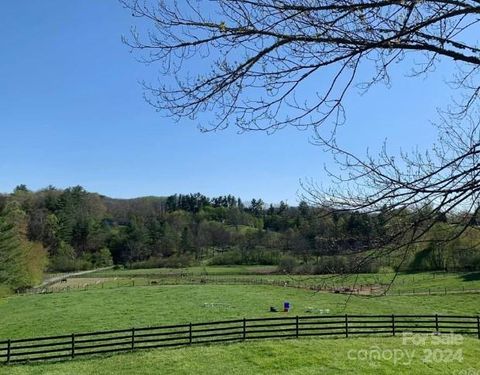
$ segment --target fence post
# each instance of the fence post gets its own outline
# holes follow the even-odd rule
[[[349,315],[345,314],[345,335],[347,339],[349,337],[348,322],[348,316]]]
[[[189,345],[193,344],[192,343],[192,324],[190,321],[189,326]]]
[[[296,319],[296,338],[300,337],[299,336],[299,318],[297,314]]]
[[[135,344],[135,329],[133,326],[131,332],[132,332],[131,337],[131,349],[134,350]]]
[[[392,336],[395,336],[396,335],[395,328],[395,316],[393,313],[391,317],[392,321]]]
[[[439,332],[439,323],[438,314],[435,314],[435,328],[436,332]]]
[[[243,318],[243,340],[247,339],[246,338],[246,318]]]
[[[11,339],[8,339],[7,344],[7,358],[6,362],[8,365],[10,361],[11,351]]]
[[[75,335],[73,332],[71,335],[71,358],[73,359],[75,356]]]

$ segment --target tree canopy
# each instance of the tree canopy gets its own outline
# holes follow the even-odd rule
[[[166,197],[144,197],[132,199],[115,199],[88,192],[78,186],[62,190],[51,187],[37,191],[22,190],[0,197],[4,207],[0,212],[0,282],[18,288],[33,284],[45,267],[52,271],[69,271],[100,267],[113,264],[139,268],[166,267],[183,267],[196,264],[276,264],[293,272],[316,273],[375,271],[382,267],[399,267],[403,269],[468,270],[480,268],[480,252],[470,244],[480,237],[470,230],[459,236],[455,246],[462,248],[462,253],[453,254],[451,246],[441,246],[438,242],[454,233],[457,217],[447,213],[430,234],[423,237],[422,241],[404,262],[401,254],[393,252],[388,256],[380,257],[373,250],[383,245],[386,239],[396,236],[397,229],[428,213],[424,211],[406,210],[397,214],[384,210],[379,213],[337,212],[326,207],[313,206],[303,201],[297,206],[290,206],[283,202],[267,205],[257,198],[247,203],[231,195],[210,198],[202,194],[177,194]],[[366,257],[370,262],[362,261]]]

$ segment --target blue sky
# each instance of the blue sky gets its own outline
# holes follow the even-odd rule
[[[330,156],[308,142],[309,133],[290,129],[268,135],[259,133],[237,134],[234,129],[215,133],[199,133],[195,123],[186,120],[177,124],[155,112],[142,98],[142,90],[138,83],[150,74],[144,66],[136,62],[120,39],[134,21],[116,0],[85,0],[81,1],[38,0],[34,1],[11,1],[3,4],[0,28],[0,43],[2,54],[0,61],[0,192],[8,192],[21,182],[34,190],[50,185],[61,187],[81,185],[88,190],[115,197],[125,198],[146,195],[165,195],[198,191],[210,196],[232,194],[248,199],[259,196],[268,202],[286,201],[296,204],[299,179],[310,178],[329,184],[322,167],[332,163]],[[386,137],[393,149],[429,146],[436,136],[429,121],[435,119],[435,106],[445,104],[451,95],[443,81],[449,71],[444,69],[431,74],[428,79],[399,79],[405,70],[401,65],[394,73],[392,87],[378,86],[362,96],[353,91],[346,102],[348,122],[340,131],[340,143],[361,154],[369,146],[375,150]]]

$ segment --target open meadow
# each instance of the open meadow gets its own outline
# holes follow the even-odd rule
[[[315,316],[353,314],[409,314],[480,315],[480,300],[477,293],[465,293],[421,295],[396,295],[376,296],[335,293],[285,285],[247,284],[258,277],[285,281],[292,278],[307,285],[329,277],[325,276],[296,276],[261,274],[266,268],[221,267],[186,270],[112,270],[69,279],[68,283],[89,284],[87,288],[73,288],[60,292],[16,295],[0,300],[0,339],[33,337],[129,328],[259,317]],[[409,364],[400,365],[389,360],[374,361],[344,360],[348,355],[377,346],[386,351],[405,348],[400,337],[364,337],[259,341],[172,349],[165,348],[144,352],[117,354],[106,357],[84,358],[63,362],[37,363],[0,367],[0,374],[62,374],[66,373],[123,374],[171,373],[173,368],[178,373],[190,373],[197,369],[199,373],[223,373],[230,368],[232,373],[268,373],[273,370],[278,373],[337,373],[341,371],[356,371],[388,374],[414,368],[417,374],[440,373],[450,374],[465,369],[480,369],[476,359],[480,353],[480,342],[474,335],[465,338],[461,346],[462,360],[445,363],[437,361],[428,363],[420,359],[427,347],[416,348],[419,356]],[[476,275],[458,274],[435,275],[428,273],[399,275],[394,288],[457,288],[475,289],[479,282]],[[223,283],[211,281],[181,284],[181,277],[188,275],[204,276],[210,274],[222,277]],[[358,276],[364,284],[375,285],[388,279],[389,275],[365,275]],[[282,312],[283,301],[291,302],[290,312]],[[346,286],[353,279],[342,277]],[[228,277],[235,278],[235,283],[228,284]],[[270,307],[276,307],[280,312],[270,312]],[[168,283],[173,277],[175,284]]]
[[[135,286],[194,284],[244,284],[285,286],[322,291],[352,291],[359,294],[375,295],[384,294],[392,295],[431,294],[446,294],[472,292],[480,293],[480,272],[447,273],[440,272],[402,273],[369,273],[354,275],[301,275],[283,274],[274,266],[200,266],[187,268],[174,269],[170,268],[154,269],[113,269],[96,272],[88,275],[69,278],[66,283],[58,283],[45,289],[45,291],[80,290]]]
[[[132,0],[74,1],[2,1],[0,89],[0,375],[264,375],[411,374],[480,375],[480,0]]]

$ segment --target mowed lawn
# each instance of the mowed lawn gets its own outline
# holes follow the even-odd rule
[[[284,301],[289,301],[293,307],[289,315],[308,315],[357,313],[366,314],[406,314],[420,313],[427,314],[478,314],[480,310],[480,298],[477,294],[414,296],[359,297],[330,293],[316,292],[300,289],[261,285],[186,285],[131,287],[104,289],[35,295],[12,296],[0,300],[0,339],[41,336],[94,331],[98,330],[137,327],[166,324],[208,321],[245,317],[280,316],[285,313],[269,313],[269,306],[281,307]]]
[[[103,357],[87,358],[55,363],[40,363],[9,366],[0,366],[0,375],[74,375],[141,375],[174,374],[207,374],[211,375],[236,374],[295,374],[299,375],[322,374],[412,374],[420,375],[433,374],[479,374],[480,341],[476,339],[465,339],[461,344],[436,346],[429,344],[423,346],[405,345],[401,337],[385,338],[313,339],[256,341],[224,345],[198,346],[174,349],[162,349]],[[381,355],[381,360],[370,360],[365,355],[369,356],[374,350]],[[437,354],[435,359],[429,357],[428,350],[443,354]],[[458,354],[454,358],[448,355],[449,350]],[[412,358],[410,363],[406,356],[406,349]],[[394,352],[398,353],[393,357]]]

